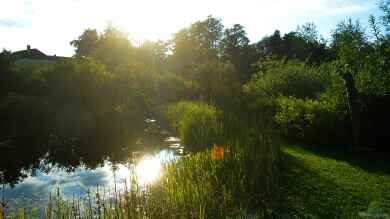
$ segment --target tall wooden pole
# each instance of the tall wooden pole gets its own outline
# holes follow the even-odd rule
[[[343,72],[341,74],[345,84],[347,97],[347,103],[350,117],[351,121],[352,128],[353,146],[356,151],[360,146],[360,110],[359,103],[358,98],[359,100],[359,95],[354,83],[354,80],[352,74],[348,72]]]

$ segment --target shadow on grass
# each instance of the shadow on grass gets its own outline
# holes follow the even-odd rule
[[[281,207],[278,211],[281,213],[279,218],[359,218],[358,213],[366,210],[371,201],[369,197],[361,194],[361,193],[336,184],[333,180],[322,176],[313,170],[307,168],[301,159],[300,160],[289,154],[283,153],[283,159],[281,185],[281,195],[280,199]],[[301,153],[306,153],[303,149]]]
[[[382,152],[376,151],[353,151],[347,147],[337,147],[333,146],[329,147],[317,146],[305,145],[301,145],[302,151],[304,153],[311,153],[318,156],[322,157],[346,162],[353,166],[360,168],[368,172],[373,173],[390,175],[390,154]]]

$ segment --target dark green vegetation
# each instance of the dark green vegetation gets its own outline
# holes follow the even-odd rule
[[[82,163],[92,168],[96,167],[108,156],[113,162],[125,159],[123,154],[109,152],[120,145],[133,145],[134,137],[145,119],[152,117],[169,125],[182,139],[193,154],[167,166],[160,184],[152,186],[146,193],[139,194],[127,193],[117,198],[128,205],[115,204],[115,209],[109,207],[104,217],[197,218],[233,218],[251,215],[261,218],[355,218],[360,211],[381,209],[390,215],[388,162],[379,155],[389,153],[388,132],[390,101],[390,41],[390,1],[382,1],[383,18],[370,17],[370,32],[365,32],[360,23],[349,20],[338,24],[328,42],[320,38],[314,24],[306,24],[282,36],[278,30],[256,43],[250,43],[242,26],[237,24],[230,28],[224,28],[220,20],[211,16],[176,33],[170,42],[146,42],[139,46],[132,45],[124,33],[110,25],[101,33],[89,28],[71,43],[75,48],[75,57],[50,64],[36,65],[17,65],[13,55],[5,50],[0,56],[0,153],[0,183],[15,184],[25,177],[21,170],[38,168],[41,158],[48,153],[48,162],[72,169]],[[72,205],[57,205],[56,217],[75,216]],[[280,152],[280,139],[310,146],[311,150],[294,147],[286,147]],[[225,149],[222,159],[212,159],[210,149],[215,143]],[[89,207],[83,217],[102,213]]]

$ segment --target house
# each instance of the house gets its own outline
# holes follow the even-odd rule
[[[25,50],[17,51],[12,53],[12,57],[15,61],[16,64],[49,64],[59,60],[64,60],[69,58],[67,57],[62,57],[54,55],[55,56],[49,56],[45,54],[39,50],[35,48],[31,48],[31,46],[27,44],[27,49]]]

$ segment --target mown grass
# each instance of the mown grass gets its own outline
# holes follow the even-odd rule
[[[377,213],[378,218],[385,218],[386,213],[390,218],[390,175],[385,172],[368,169],[347,160],[343,160],[339,153],[337,159],[327,156],[323,153],[317,153],[318,150],[309,150],[302,147],[293,146],[283,147],[284,167],[281,188],[284,195],[285,218],[365,218],[360,216],[359,213],[364,213],[371,212],[373,216]],[[362,161],[369,154],[345,154],[345,157],[360,157]],[[366,160],[366,162],[377,162],[374,160]],[[382,169],[386,169],[383,165]]]

